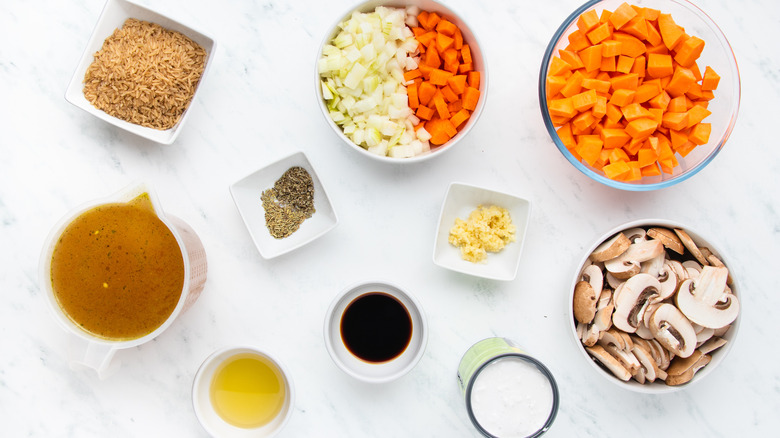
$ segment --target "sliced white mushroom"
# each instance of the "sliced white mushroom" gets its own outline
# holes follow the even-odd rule
[[[605,307],[598,309],[593,320],[592,324],[597,331],[602,332],[608,330],[612,327],[612,315],[614,308],[614,304],[610,300]]]
[[[612,301],[613,295],[613,291],[608,288],[604,288],[599,296],[597,306],[597,310],[605,309]]]
[[[709,363],[711,359],[710,355],[701,353],[695,350],[693,354],[685,358],[679,357],[674,359],[666,371],[668,375],[664,382],[668,385],[673,386],[681,385],[689,382],[697,371]]]
[[[605,274],[605,278],[607,282],[608,285],[614,290],[615,290],[621,285],[623,281],[617,278],[609,272],[607,271]]]
[[[660,302],[652,302],[647,305],[641,321],[635,333],[637,336],[645,340],[654,339],[654,333],[650,330],[649,325],[649,321],[650,317],[654,312],[661,304]]]
[[[591,323],[596,313],[596,309],[598,296],[588,281],[580,281],[575,285],[575,289],[573,299],[573,308],[575,319],[579,322],[587,324]]]
[[[600,295],[603,288],[604,279],[604,275],[599,265],[591,264],[582,271],[581,280],[588,282],[591,286],[595,292],[598,297]]]
[[[589,257],[591,261],[596,262],[610,260],[620,255],[627,250],[631,243],[627,237],[622,233],[617,233],[616,235],[601,244],[593,251]]]
[[[604,262],[605,269],[618,279],[627,279],[641,271],[641,263],[650,260],[663,253],[663,246],[658,240],[647,240],[645,241],[639,241],[630,245],[624,253],[617,257]]]
[[[588,346],[592,346],[596,344],[599,338],[599,332],[597,328],[592,324],[590,324],[578,323],[584,326],[580,329],[578,326],[578,332],[581,332],[580,338],[583,345]]]
[[[654,227],[647,230],[647,236],[653,239],[660,240],[666,248],[676,252],[681,255],[684,253],[684,246],[675,232],[666,228]]]
[[[670,352],[663,347],[659,341],[655,339],[647,340],[651,348],[651,352],[658,366],[662,370],[666,370],[670,363],[672,356]]]
[[[649,326],[655,337],[665,348],[677,356],[684,357],[688,357],[695,351],[696,343],[696,334],[689,320],[672,304],[664,303],[657,308],[650,318],[650,322]]]
[[[641,263],[640,272],[649,274],[655,277],[659,277],[664,266],[666,258],[666,254],[663,251],[655,257],[651,259]]]
[[[617,348],[615,345],[609,344],[601,344],[603,348],[619,361],[623,367],[631,373],[635,373],[641,366],[639,361],[634,355],[631,350],[625,350]]]
[[[634,243],[647,240],[647,237],[645,229],[640,227],[636,227],[622,231],[623,234],[628,238],[631,243]]]
[[[700,264],[705,265],[709,264],[705,258],[701,251],[690,236],[684,230],[680,229],[673,229],[685,247],[694,257]]]
[[[667,260],[666,264],[667,263],[669,267],[676,275],[678,284],[684,280],[688,279],[688,274],[687,270],[683,267],[682,263],[676,260]]]
[[[703,354],[708,354],[712,352],[725,345],[728,342],[724,339],[719,337],[712,337],[706,342],[697,349]]]
[[[621,364],[616,358],[609,353],[600,345],[595,345],[586,349],[591,356],[603,365],[619,379],[627,382],[631,377],[631,373],[624,367]]]
[[[639,372],[634,374],[641,374],[642,377],[649,382],[653,382],[658,376],[658,371],[659,369],[651,353],[647,344],[643,344],[635,340],[632,352],[639,362],[641,367]]]
[[[686,269],[687,274],[687,278],[694,279],[698,278],[702,269],[702,265],[697,262],[698,261],[692,260],[687,260],[682,262],[682,266]]]
[[[728,332],[731,327],[731,325],[730,324],[721,328],[715,329],[714,330],[713,336],[716,337],[722,337]]]
[[[695,323],[692,324],[692,325],[696,334],[697,342],[697,347],[701,346],[701,345],[712,337],[714,333],[714,329],[705,327]]]
[[[705,266],[696,280],[686,280],[682,282],[675,297],[677,306],[689,320],[705,327],[716,329],[729,325],[735,320],[739,312],[739,302],[736,296],[726,291],[726,283],[728,275],[728,269],[724,267]]]
[[[613,323],[615,327],[628,333],[635,333],[641,322],[647,305],[655,300],[659,296],[661,286],[659,281],[654,277],[648,274],[644,274],[640,273],[630,278],[623,284],[619,295],[615,297],[615,310],[613,314]]]
[[[666,260],[657,277],[661,285],[661,291],[660,296],[662,300],[671,297],[676,292],[678,285],[678,277],[674,269],[671,264]]]

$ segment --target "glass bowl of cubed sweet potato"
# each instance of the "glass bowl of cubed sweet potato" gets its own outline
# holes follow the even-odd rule
[[[712,161],[725,144],[735,126],[740,100],[740,77],[735,57],[728,40],[712,19],[697,6],[685,0],[638,0],[630,3],[622,0],[593,0],[576,9],[556,31],[548,46],[540,69],[539,96],[543,119],[554,143],[568,161],[589,177],[610,187],[634,191],[647,191],[667,187],[685,180],[697,173]]]

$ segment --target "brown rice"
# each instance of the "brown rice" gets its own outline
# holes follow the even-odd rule
[[[84,82],[84,95],[91,104],[110,115],[138,125],[163,130],[172,128],[189,105],[204,69],[206,57],[205,50],[189,38],[178,32],[168,30],[156,24],[131,18],[105,40],[101,49],[95,53],[93,62],[86,71]]]

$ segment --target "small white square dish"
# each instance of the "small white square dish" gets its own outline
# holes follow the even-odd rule
[[[303,152],[296,152],[263,167],[240,180],[230,186],[230,191],[237,208],[258,250],[263,258],[270,259],[294,250],[318,238],[334,228],[338,223],[337,215],[323,186],[313,167]],[[296,166],[304,168],[311,176],[314,189],[314,195],[313,203],[315,211],[313,215],[303,221],[298,229],[288,236],[283,238],[276,238],[272,236],[266,224],[265,211],[261,197],[264,191],[273,188],[276,181],[289,169]]]
[[[212,37],[156,12],[127,0],[108,0],[105,5],[66,91],[65,96],[67,101],[100,119],[132,133],[161,144],[172,144],[179,134],[187,118],[191,108],[209,72],[217,45],[216,41]],[[84,95],[84,80],[87,70],[94,60],[94,56],[102,47],[105,40],[114,33],[116,29],[121,28],[128,18],[132,18],[156,24],[168,30],[179,32],[192,40],[203,48],[207,54],[203,72],[187,109],[183,112],[174,126],[170,129],[160,130],[128,122],[108,114],[92,105]]]
[[[441,210],[434,244],[433,261],[436,265],[458,272],[489,279],[506,281],[513,280],[516,276],[523,247],[531,210],[531,205],[529,200],[511,194],[462,183],[453,182],[449,186]],[[466,221],[470,214],[480,206],[488,207],[493,205],[506,209],[515,228],[515,241],[508,243],[500,252],[488,252],[485,260],[476,263],[463,259],[459,248],[449,242],[450,229],[455,225],[456,217]]]

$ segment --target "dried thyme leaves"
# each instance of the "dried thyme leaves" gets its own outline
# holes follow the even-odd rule
[[[303,221],[312,216],[315,211],[313,202],[314,196],[314,190],[312,178],[304,168],[297,166],[289,168],[275,183],[274,187],[266,190],[260,195],[265,214],[266,226],[273,237],[279,239],[287,237],[297,230]]]

